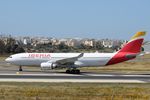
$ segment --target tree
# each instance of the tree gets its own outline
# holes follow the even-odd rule
[[[103,45],[102,45],[101,41],[97,41],[96,44],[96,49],[100,50],[98,49],[104,49]]]
[[[69,49],[69,47],[63,43],[61,43],[58,45],[58,49],[62,50],[63,49]]]
[[[18,46],[17,44],[12,44],[11,47],[11,52],[14,53],[15,53],[15,51]]]
[[[26,51],[20,46],[18,46],[15,50],[14,52],[17,53],[21,53]]]
[[[0,41],[0,52],[1,54],[4,53],[5,49],[5,45],[3,41],[1,39]]]
[[[7,53],[11,53],[11,45],[9,44],[8,46],[8,43],[5,47],[5,52]]]

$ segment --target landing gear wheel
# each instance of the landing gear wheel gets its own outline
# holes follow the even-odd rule
[[[72,69],[71,72],[71,74],[75,74],[76,72],[76,70]]]
[[[66,70],[66,73],[70,73],[70,70]]]
[[[22,66],[19,66],[19,71],[23,71]]]
[[[70,69],[66,70],[66,73],[75,74],[80,74],[80,70],[76,69],[74,69],[68,70]]]
[[[80,70],[77,69],[76,72],[76,74],[80,74]]]

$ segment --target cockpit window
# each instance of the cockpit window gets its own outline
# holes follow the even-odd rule
[[[12,58],[12,56],[9,56],[9,58]]]

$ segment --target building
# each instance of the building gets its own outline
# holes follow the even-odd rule
[[[52,38],[51,41],[52,45],[59,45],[60,43],[60,41],[58,39],[54,38]]]
[[[94,47],[94,40],[92,39],[84,39],[83,41],[82,39],[82,44],[86,46],[89,46]]]
[[[104,39],[103,41],[102,39],[102,44],[105,48],[109,48],[113,47],[113,41],[108,39]]]
[[[24,45],[28,45],[31,44],[31,40],[30,37],[24,37],[23,39],[23,43]]]

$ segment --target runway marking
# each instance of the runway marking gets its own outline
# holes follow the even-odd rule
[[[22,76],[75,76],[73,77],[82,76],[90,76],[88,77],[93,76],[93,77],[96,76],[104,76],[102,77],[106,76],[110,77],[108,76],[112,77],[110,76],[114,77],[119,76],[120,77],[124,77],[122,76],[127,77],[149,77],[150,79],[150,75],[135,75],[137,74],[134,75],[130,74],[132,75],[118,74],[63,74],[57,73],[59,74],[54,73],[44,74],[38,73],[40,74],[32,74],[22,73],[16,72],[16,74],[12,74],[11,72],[11,74],[5,73],[0,74],[0,76],[6,75],[15,76],[17,75]]]
[[[45,74],[26,74],[22,73],[18,74],[12,74],[2,73],[4,74],[0,74],[0,82],[73,82],[90,83],[150,83],[150,75],[120,75],[116,74],[118,75],[112,74],[113,75],[109,74],[89,74],[91,73],[87,74],[80,75],[72,74],[57,74],[53,73]]]
[[[81,83],[146,83],[148,82],[137,80],[85,80],[71,79],[58,79],[60,80],[56,79],[37,79],[39,80],[35,79],[20,79],[22,78],[18,79],[13,79],[9,78],[11,79],[0,79],[0,82],[47,82],[62,83],[66,82]]]

